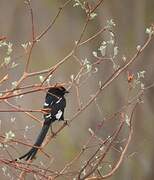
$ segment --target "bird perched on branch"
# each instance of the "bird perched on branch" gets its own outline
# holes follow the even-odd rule
[[[36,157],[35,156],[38,150],[41,146],[46,135],[52,123],[57,120],[64,120],[64,110],[66,106],[66,100],[64,96],[66,92],[67,93],[69,92],[62,86],[56,86],[49,89],[46,95],[44,106],[44,120],[43,126],[38,136],[34,145],[27,153],[15,160],[15,161],[23,159],[27,160],[31,160]]]

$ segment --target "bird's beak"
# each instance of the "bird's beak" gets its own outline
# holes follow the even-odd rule
[[[69,91],[65,90],[65,93],[69,93]]]

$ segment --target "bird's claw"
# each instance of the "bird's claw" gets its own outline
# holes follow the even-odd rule
[[[64,120],[64,125],[69,126],[68,120]]]

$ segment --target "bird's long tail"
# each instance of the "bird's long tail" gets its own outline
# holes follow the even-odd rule
[[[45,120],[45,121],[41,130],[37,138],[35,144],[34,142],[34,147],[31,148],[27,153],[15,160],[16,161],[19,159],[20,160],[25,158],[26,161],[31,160],[34,158],[39,148],[42,144],[44,139],[45,138],[50,126],[52,122],[51,120]]]

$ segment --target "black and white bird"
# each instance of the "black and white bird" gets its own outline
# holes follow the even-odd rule
[[[64,96],[66,92],[67,93],[69,92],[62,86],[57,86],[49,89],[46,95],[44,106],[44,110],[47,110],[45,114],[44,115],[44,120],[45,120],[42,128],[33,147],[25,154],[17,159],[15,161],[23,159],[27,160],[31,160],[36,157],[35,156],[39,148],[42,144],[45,137],[52,123],[57,120],[64,120],[64,110],[66,106],[66,100]]]

